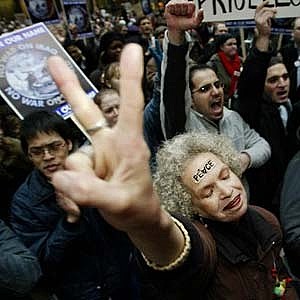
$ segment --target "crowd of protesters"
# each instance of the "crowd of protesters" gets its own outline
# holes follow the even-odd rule
[[[137,15],[134,11],[124,10],[118,17],[104,10],[94,9],[90,22],[94,37],[79,39],[76,24],[48,24],[50,31],[98,91],[92,102],[95,106],[81,114],[79,106],[75,112],[86,130],[81,132],[70,120],[64,120],[54,113],[39,110],[20,120],[5,101],[1,98],[0,123],[0,163],[2,192],[0,212],[0,296],[4,299],[42,300],[188,299],[199,293],[208,299],[300,299],[300,186],[298,182],[300,143],[300,16],[292,22],[290,40],[279,48],[273,39],[271,19],[275,17],[276,10],[267,6],[265,0],[256,10],[251,46],[243,58],[239,36],[223,22],[208,23],[202,21],[206,11],[195,12],[194,2],[171,0],[164,8],[150,15]],[[110,196],[103,192],[103,199],[81,195],[75,181],[65,190],[55,176],[65,169],[80,172],[82,181],[94,182],[92,175],[107,180],[111,187],[95,182],[93,186],[86,185],[84,191],[91,195],[101,189],[114,189]],[[72,96],[71,105],[84,104],[70,92],[63,89],[64,78],[74,83],[74,91],[81,91],[65,68],[63,75],[55,71],[61,61],[49,64],[49,69],[62,93]],[[30,25],[1,17],[0,34],[5,34]],[[145,154],[143,146],[132,138],[133,127],[138,128],[151,154]],[[132,53],[122,56],[129,43],[140,45],[141,53],[132,47]],[[102,121],[98,122],[97,108],[101,111]],[[125,151],[136,158],[132,162]],[[108,204],[115,196],[116,202]],[[122,104],[130,108],[122,110]]]

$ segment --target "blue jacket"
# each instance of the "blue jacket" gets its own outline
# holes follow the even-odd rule
[[[40,266],[36,258],[19,240],[13,231],[0,219],[0,298],[5,300],[14,299],[24,299],[20,297],[27,295],[38,280],[41,274]]]
[[[150,162],[151,171],[154,172],[156,167],[156,160],[155,156],[158,149],[162,142],[165,140],[162,132],[160,118],[160,76],[156,75],[154,84],[153,95],[151,100],[146,106],[144,110],[144,123],[143,125],[144,137],[147,144],[151,153]]]
[[[60,299],[87,299],[91,300],[106,299],[110,296],[114,299],[130,299],[130,260],[132,247],[127,236],[111,227],[100,215],[96,209],[84,208],[80,220],[76,223],[67,223],[64,211],[57,205],[54,188],[38,170],[33,170],[14,195],[11,208],[11,225],[17,234],[30,249],[39,258],[46,282],[51,283],[51,287]]]

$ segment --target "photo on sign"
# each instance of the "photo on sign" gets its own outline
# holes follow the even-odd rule
[[[25,5],[28,13],[32,22],[32,23],[43,22],[50,23],[54,23],[59,22],[59,19],[56,6],[55,4],[55,0],[24,0]]]
[[[54,111],[65,119],[72,115],[72,111],[70,106],[66,101],[60,92],[48,71],[47,62],[49,56],[56,55],[61,56],[76,74],[86,94],[92,99],[97,92],[97,90],[61,45],[54,37],[48,29],[43,23],[38,23],[13,32],[0,37],[0,95],[21,119],[26,115],[34,110],[45,110]]]

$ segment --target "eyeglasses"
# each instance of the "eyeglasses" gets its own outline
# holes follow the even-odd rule
[[[207,93],[213,89],[214,86],[217,89],[223,88],[224,86],[224,84],[219,80],[217,81],[216,81],[212,83],[207,84],[191,92],[193,94],[197,92],[203,93]]]
[[[282,74],[284,75],[278,76],[273,76],[267,79],[267,83],[272,84],[277,84],[279,81],[281,77],[283,79],[283,81],[287,81],[289,78],[289,74],[287,73]]]
[[[61,141],[55,141],[53,142],[40,147],[33,147],[29,149],[29,154],[37,158],[41,158],[45,153],[47,151],[50,155],[54,155],[58,153],[64,146],[65,148],[66,143]]]

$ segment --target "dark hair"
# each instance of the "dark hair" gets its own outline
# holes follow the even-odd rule
[[[151,23],[151,18],[145,15],[140,16],[137,20],[136,23],[137,26],[140,26],[141,22],[146,19],[150,21]]]
[[[282,57],[277,55],[278,56],[272,56],[269,62],[268,68],[269,67],[270,67],[277,64],[284,64]]]
[[[190,65],[189,70],[189,86],[191,90],[193,86],[193,84],[192,79],[194,75],[197,71],[210,70],[211,70],[215,73],[216,73],[214,69],[210,66],[206,64],[196,64],[194,63]]]
[[[221,34],[215,37],[216,49],[219,50],[220,50],[221,46],[225,44],[228,39],[232,39],[232,38],[236,39],[236,37],[229,33],[223,33],[225,34]]]
[[[21,123],[20,136],[21,145],[24,153],[28,155],[28,141],[36,137],[40,133],[48,133],[46,134],[56,133],[62,137],[65,141],[70,140],[74,143],[74,135],[71,127],[69,123],[57,114],[53,112],[49,112],[44,110],[33,112],[25,116],[25,117]]]
[[[106,52],[109,46],[112,42],[116,40],[121,41],[124,45],[125,41],[123,36],[121,33],[113,31],[110,31],[105,33],[101,36],[100,43],[100,53],[102,52]]]

